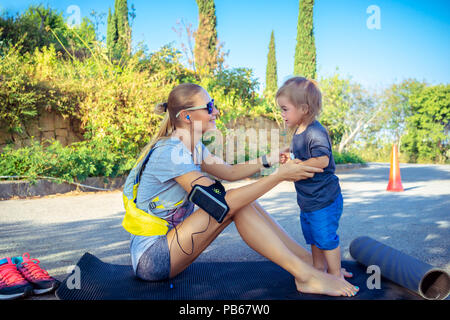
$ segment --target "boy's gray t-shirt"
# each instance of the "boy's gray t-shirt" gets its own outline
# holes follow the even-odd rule
[[[159,195],[160,200],[175,203],[187,197],[187,192],[173,179],[177,177],[192,171],[201,171],[201,161],[211,154],[201,141],[196,145],[195,150],[196,157],[192,158],[192,154],[179,138],[169,138],[158,141],[155,145],[153,152],[148,161],[142,173],[140,183],[137,191],[136,204],[138,208],[147,212],[151,211],[155,215],[166,220],[169,216],[169,211],[161,209],[150,209],[149,206],[151,200]],[[130,248],[133,268],[135,273],[139,259],[142,255],[160,236],[143,236],[131,235]],[[187,198],[182,206],[189,205]],[[170,225],[169,229],[174,226]]]
[[[302,211],[309,212],[319,210],[328,206],[335,200],[341,191],[338,177],[334,174],[335,170],[335,164],[332,152],[331,140],[325,128],[319,122],[315,120],[301,134],[294,134],[291,145],[291,151],[295,158],[305,161],[311,158],[325,156],[329,156],[329,163],[322,173],[316,173],[312,178],[296,181],[295,186],[297,193],[297,201]]]

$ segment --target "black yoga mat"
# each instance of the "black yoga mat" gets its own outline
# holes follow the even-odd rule
[[[366,272],[366,267],[356,262],[350,261],[343,261],[342,266],[355,274],[349,281],[360,288],[358,295],[351,298],[297,293],[293,277],[286,271],[270,261],[246,262],[195,262],[179,275],[171,280],[156,282],[146,282],[136,278],[130,265],[117,265],[106,263],[86,252],[77,264],[79,268],[79,290],[74,278],[75,274],[70,275],[65,279],[56,292],[58,298],[64,300],[216,300],[303,300],[336,299],[343,300],[362,299],[369,300],[378,299],[389,300],[412,299],[422,299],[418,295],[381,277],[381,289],[368,289],[366,283],[371,274]]]

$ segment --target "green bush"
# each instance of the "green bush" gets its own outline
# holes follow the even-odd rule
[[[441,85],[428,86],[412,94],[409,99],[411,111],[411,115],[406,120],[406,133],[402,140],[403,145],[403,149],[408,156],[411,162],[426,163],[432,162],[437,163],[444,163],[450,161],[450,144],[448,131],[450,123],[450,85],[439,84]]]
[[[34,118],[44,110],[49,111],[55,111],[68,116],[76,116],[78,105],[84,94],[79,88],[80,86],[64,77],[64,64],[57,58],[57,54],[53,46],[44,47],[40,50],[36,49],[33,53],[20,54],[20,46],[16,47],[10,47],[5,56],[1,57],[0,70],[0,125],[10,132],[22,133],[26,122]]]
[[[42,176],[58,178],[71,182],[76,181],[83,181],[88,177],[116,177],[127,173],[135,163],[135,155],[115,150],[111,139],[93,139],[93,140],[74,143],[70,146],[64,147],[57,141],[47,141],[43,144],[33,139],[30,146],[15,149],[10,145],[5,147],[0,155],[0,175],[5,176],[24,176],[33,181]]]
[[[365,161],[358,155],[352,152],[344,152],[340,153],[336,151],[333,151],[333,156],[336,164],[358,163],[365,163]]]

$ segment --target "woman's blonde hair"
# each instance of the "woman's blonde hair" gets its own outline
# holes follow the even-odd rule
[[[169,137],[175,129],[176,125],[179,120],[176,118],[176,114],[180,111],[194,106],[195,101],[194,97],[204,89],[200,85],[189,83],[185,83],[177,86],[171,91],[168,97],[168,101],[163,103],[158,103],[155,107],[155,113],[160,115],[165,114],[164,118],[161,123],[158,131],[149,143],[145,146],[141,152],[139,159],[144,155],[160,140]]]
[[[291,103],[296,107],[300,109],[302,105],[307,105],[307,118],[306,120],[310,123],[316,119],[320,113],[322,108],[322,95],[317,82],[315,80],[309,79],[302,77],[294,77],[287,80],[279,89],[276,94],[276,99],[281,96],[288,98]]]

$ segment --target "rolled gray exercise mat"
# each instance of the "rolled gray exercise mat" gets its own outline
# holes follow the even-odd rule
[[[379,266],[382,276],[400,285],[417,293],[425,299],[434,300],[443,300],[449,295],[450,289],[450,276],[446,271],[432,266],[418,260],[395,249],[366,236],[362,236],[355,239],[351,242],[349,250],[352,257],[360,263],[366,266],[374,265]]]

